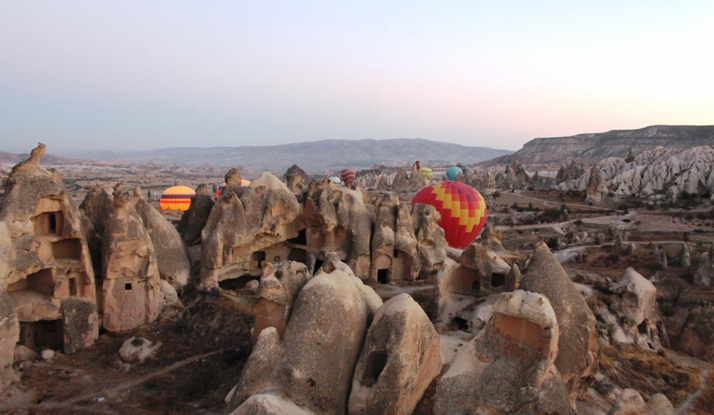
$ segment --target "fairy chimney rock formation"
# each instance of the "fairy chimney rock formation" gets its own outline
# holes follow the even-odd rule
[[[407,294],[399,294],[388,301],[379,309],[367,333],[363,347],[353,375],[351,393],[349,399],[348,413],[352,415],[365,414],[391,414],[410,415],[428,386],[441,370],[440,347],[439,336],[422,308]]]
[[[390,193],[377,198],[373,202],[375,209],[375,222],[371,245],[372,259],[370,273],[370,279],[376,282],[383,283],[399,280],[405,280],[412,281],[418,278],[421,267],[416,248],[417,242],[412,225],[410,208],[406,205],[400,204],[398,197]]]
[[[602,202],[603,194],[605,187],[604,179],[599,165],[595,164],[592,168],[587,182],[586,188],[587,194],[586,198],[586,202],[598,203]]]
[[[0,201],[0,284],[3,288],[1,330],[7,342],[15,337],[15,321],[21,326],[19,344],[36,350],[47,348],[71,353],[89,347],[98,337],[98,318],[94,271],[84,229],[84,225],[81,213],[70,196],[58,172],[42,168],[39,163],[46,147],[41,144],[31,152],[30,158],[15,165],[7,179],[4,196]],[[12,362],[12,348],[8,359],[4,345],[0,351],[0,371],[8,360]]]
[[[302,227],[300,219],[301,205],[283,182],[273,175],[267,172],[252,182],[249,189],[240,188],[239,193],[240,172],[235,168],[226,175],[227,180],[225,189],[212,209],[202,234],[200,281],[205,287],[216,287],[221,280],[233,279],[246,275],[261,276],[264,261],[274,259],[273,255],[268,255],[266,251],[289,239],[297,237]]]
[[[511,293],[502,293],[493,306],[493,315],[484,329],[464,347],[458,351],[449,369],[441,378],[437,387],[434,413],[440,415],[452,414],[509,413],[571,415],[575,413],[571,407],[567,389],[554,363],[559,353],[559,337],[562,337],[554,309],[546,297],[539,294],[519,290]]]
[[[211,193],[206,184],[200,184],[196,189],[196,195],[190,206],[182,215],[180,222],[176,228],[186,245],[190,247],[201,244],[201,233],[206,224],[211,211],[215,203]]]
[[[162,279],[167,281],[175,288],[181,288],[187,284],[190,276],[191,270],[187,249],[176,228],[143,197],[139,187],[134,189],[134,208],[141,218],[150,237],[153,245],[157,261],[159,273]]]
[[[593,374],[596,366],[597,346],[596,342],[597,334],[595,327],[595,318],[592,312],[564,269],[548,248],[545,243],[540,242],[536,245],[534,255],[528,265],[527,272],[521,280],[520,289],[541,294],[549,299],[559,323],[560,330],[559,353],[555,363],[571,393],[575,393],[581,378]]]
[[[103,325],[109,331],[124,332],[154,321],[158,316],[162,301],[160,286],[160,277],[156,255],[150,236],[141,218],[134,208],[129,194],[125,191],[119,191],[114,193],[114,206],[105,224],[102,253],[103,293]]]

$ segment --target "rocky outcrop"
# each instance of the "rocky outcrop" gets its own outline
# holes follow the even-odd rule
[[[527,272],[521,281],[520,289],[542,294],[549,299],[558,320],[561,334],[559,342],[559,352],[555,364],[572,394],[576,391],[581,379],[594,373],[596,365],[597,347],[596,343],[597,335],[594,315],[563,268],[544,243],[540,242],[536,245],[534,255],[527,266]]]
[[[710,255],[708,252],[704,252],[701,256],[699,262],[698,267],[693,280],[694,284],[700,286],[708,286],[712,284],[712,276],[714,273],[714,267],[711,261]]]
[[[58,172],[41,168],[40,162],[46,147],[41,144],[31,152],[31,157],[15,166],[7,179],[4,196],[0,202],[0,284],[3,288],[1,324],[9,339],[17,336],[13,328],[18,320],[22,328],[19,343],[32,349],[49,348],[70,353],[90,346],[98,336],[98,319],[94,270],[86,237],[85,226],[91,226],[90,222],[82,219],[82,215],[69,194]],[[9,351],[11,363],[14,341]],[[0,361],[5,362],[7,355],[2,355]],[[83,318],[71,318],[79,314]]]
[[[401,294],[392,298],[379,309],[367,333],[360,357],[355,368],[349,402],[349,414],[411,414],[426,389],[441,369],[439,336],[422,308],[408,294]]]
[[[188,283],[191,272],[191,266],[189,261],[188,252],[180,235],[174,226],[148,202],[144,199],[138,186],[134,191],[133,202],[136,211],[141,218],[153,245],[161,278],[167,281],[175,288],[181,288]]]
[[[503,238],[502,233],[496,230],[492,220],[487,220],[486,224],[480,236],[480,242],[486,247],[494,251],[500,252],[504,252],[505,250],[502,244]]]
[[[371,288],[364,286],[346,265],[331,256],[317,274],[299,292],[282,341],[277,330],[269,328],[262,331],[244,369],[240,380],[230,397],[231,406],[244,411],[253,404],[247,400],[250,396],[277,392],[299,407],[317,414],[345,413],[351,381],[369,323],[381,305],[381,301]]]
[[[448,245],[445,239],[443,229],[437,224],[441,218],[438,212],[433,206],[425,204],[414,204],[411,209],[412,226],[417,240],[417,251],[421,265],[420,278],[431,278],[439,271],[446,258],[446,249]]]
[[[602,173],[604,184],[607,189],[617,195],[633,195],[643,197],[647,197],[655,195],[666,195],[671,198],[678,198],[684,194],[695,195],[706,195],[714,193],[714,146],[706,146],[683,149],[681,147],[673,148],[660,147],[646,151],[636,156],[632,162],[628,163],[623,159],[615,157],[602,160],[596,164]],[[590,173],[586,173],[577,179],[564,182],[559,185],[559,190],[586,190],[590,179]]]
[[[633,130],[614,130],[602,133],[589,133],[563,137],[536,138],[524,144],[523,148],[512,155],[490,160],[482,164],[486,165],[505,164],[517,160],[528,165],[537,165],[559,164],[566,159],[593,163],[608,157],[618,157],[624,160],[630,150],[636,153],[642,153],[660,146],[681,149],[686,149],[714,144],[714,126],[677,126],[657,125]]]
[[[410,208],[406,205],[400,204],[398,197],[393,194],[386,194],[372,202],[375,207],[375,222],[371,245],[371,258],[370,279],[376,282],[385,283],[402,280],[414,281],[418,278],[421,268],[421,264],[416,250],[417,242],[412,223]]]
[[[371,233],[367,231],[372,229],[372,217],[366,206],[361,192],[345,188],[326,181],[311,183],[305,204],[304,217],[306,232],[307,246],[317,247],[327,252],[335,252],[343,261],[347,262],[356,275],[363,279],[369,278],[370,272],[370,239]],[[308,260],[310,266],[322,258],[313,258]]]
[[[477,242],[472,242],[463,252],[460,258],[459,266],[452,284],[455,290],[465,292],[482,289],[488,290],[505,285],[506,281],[506,276],[510,270],[510,266],[489,249]]]
[[[434,414],[517,413],[557,414],[562,415],[575,413],[571,407],[567,389],[554,363],[559,353],[558,347],[560,331],[554,309],[545,296],[520,290],[512,293],[502,293],[493,307],[494,313],[487,326],[471,341],[458,351],[449,369],[441,378],[437,387]]]
[[[714,308],[708,307],[706,308],[699,308],[691,310],[682,328],[681,335],[678,344],[678,349],[693,356],[701,358],[714,363]]]
[[[265,249],[298,236],[303,224],[300,220],[301,206],[293,194],[281,180],[269,173],[265,173],[259,178],[252,181],[249,188],[245,189],[240,186],[240,172],[234,168],[226,176],[226,187],[211,211],[206,225],[202,232],[202,240],[200,281],[206,287],[216,287],[220,281],[237,278],[244,275],[262,275],[263,262],[267,259]]]
[[[201,244],[201,233],[206,224],[211,211],[215,203],[207,185],[201,183],[196,189],[196,195],[188,209],[184,212],[176,229],[180,233],[183,240],[187,246],[195,246]]]
[[[292,165],[286,172],[283,178],[289,190],[295,195],[298,200],[302,200],[303,195],[309,190],[310,178],[305,171],[296,165]]]
[[[605,186],[603,177],[599,167],[597,164],[592,167],[585,189],[587,191],[586,202],[598,203],[602,202],[603,194],[605,190]]]
[[[649,411],[641,395],[635,389],[626,389],[621,392],[610,411],[609,410],[608,415],[649,415]]]
[[[578,164],[573,160],[568,166],[561,165],[555,179],[558,185],[559,184],[565,181],[572,180],[576,179],[583,175],[585,172],[582,166]]]
[[[507,168],[499,183],[499,187],[507,190],[522,189],[526,189],[530,182],[530,177],[523,166],[516,160],[507,167]]]
[[[253,341],[257,341],[258,337],[263,330],[273,326],[281,337],[284,333],[296,299],[299,292],[311,277],[306,265],[295,262],[286,261],[274,264],[269,263],[264,268],[253,305],[253,310],[255,317],[255,326],[252,333]]]
[[[637,344],[640,348],[654,348],[660,345],[657,325],[659,318],[657,311],[657,289],[652,283],[632,268],[627,268],[622,278],[610,287],[610,291],[621,296],[621,301],[612,303],[607,312],[615,312],[620,318],[618,324],[625,336],[625,342]]]
[[[0,284],[0,392],[9,386],[15,378],[15,374],[12,367],[15,353],[15,348],[20,336],[20,327],[17,315],[14,310],[12,301],[6,292],[3,284]],[[4,276],[0,273],[0,277]]]
[[[106,222],[103,238],[102,261],[103,325],[109,331],[124,332],[155,320],[159,313],[162,302],[160,286],[160,276],[155,251],[150,237],[139,214],[135,210],[129,194],[123,190],[114,193],[114,206]]]

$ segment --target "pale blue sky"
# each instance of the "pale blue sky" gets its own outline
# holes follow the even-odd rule
[[[462,1],[458,2],[382,1],[339,2],[273,1],[0,1],[0,150],[27,151],[39,140],[48,144],[51,152],[111,149],[146,149],[177,146],[260,145],[324,139],[344,139],[414,137],[515,150],[530,138],[641,127],[653,124],[714,124],[714,1]]]

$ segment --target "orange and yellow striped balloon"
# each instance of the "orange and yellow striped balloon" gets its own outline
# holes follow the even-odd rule
[[[179,210],[184,211],[188,210],[193,199],[195,198],[196,194],[194,190],[186,186],[172,186],[164,191],[160,199],[160,205],[162,210]]]
[[[460,182],[450,181],[443,181],[434,185],[428,186],[420,190],[414,197],[411,204],[421,203],[433,205],[441,215],[441,219],[438,224],[444,229],[445,237],[450,247],[461,249],[467,247],[480,233],[486,223],[487,211],[485,201],[479,192],[472,187]]]

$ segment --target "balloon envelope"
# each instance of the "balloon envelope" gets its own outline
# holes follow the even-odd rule
[[[356,171],[353,169],[345,169],[341,171],[341,176],[340,174],[341,179],[347,187],[351,187],[355,180],[356,175]]]
[[[454,166],[450,167],[446,170],[446,176],[448,180],[452,181],[456,180],[457,175],[459,174],[463,174],[463,172],[461,168]]]
[[[160,197],[160,205],[162,210],[180,210],[184,211],[188,209],[196,194],[194,190],[186,186],[173,186],[166,189]]]
[[[433,205],[441,215],[441,219],[438,224],[444,229],[445,239],[452,248],[462,249],[468,246],[480,233],[486,223],[487,211],[484,199],[476,189],[463,183],[451,181],[443,181],[434,185],[428,186],[420,190],[414,197],[411,204],[421,203]]]
[[[425,179],[427,179],[431,177],[432,173],[432,169],[427,167],[422,167],[421,169],[420,167],[420,172]]]

